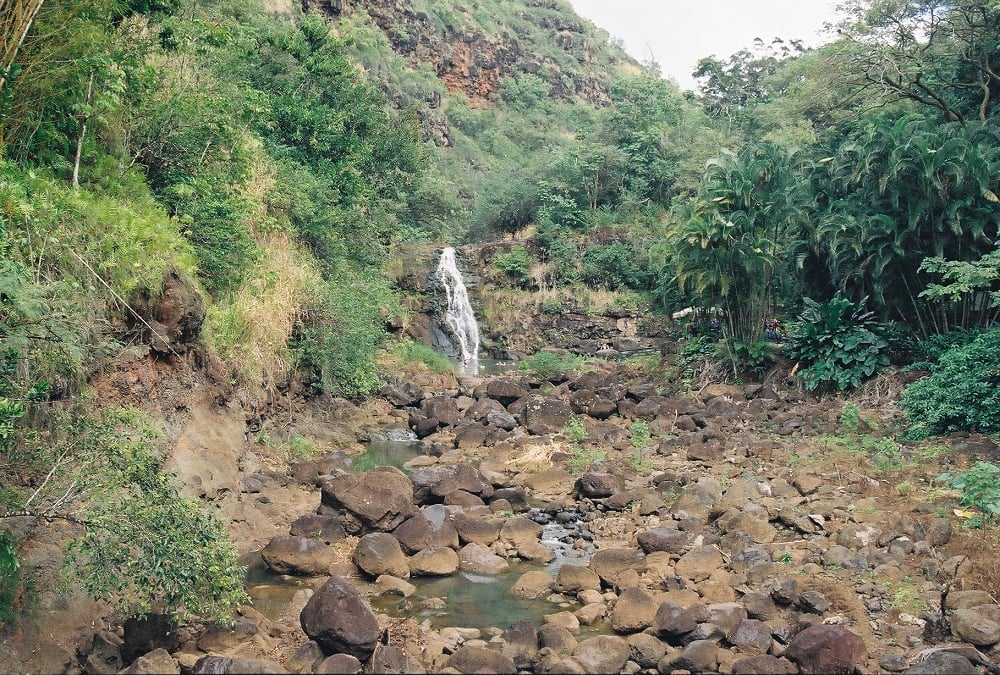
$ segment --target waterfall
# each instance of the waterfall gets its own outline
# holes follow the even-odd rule
[[[467,290],[456,264],[455,248],[446,247],[442,252],[436,275],[446,291],[448,304],[445,319],[459,343],[462,371],[477,376],[479,367],[478,357],[479,343],[479,334],[478,325],[470,303]]]

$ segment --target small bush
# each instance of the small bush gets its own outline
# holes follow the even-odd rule
[[[872,313],[864,310],[865,299],[856,305],[838,293],[830,301],[820,304],[808,298],[804,299],[806,307],[796,322],[792,324],[785,350],[789,357],[802,362],[805,366],[798,374],[810,391],[825,387],[841,390],[858,387],[862,381],[876,374],[889,363],[886,353],[887,342],[876,333]]]
[[[531,271],[532,261],[525,247],[520,245],[516,245],[509,252],[499,254],[494,257],[494,266],[507,277],[521,284],[523,284],[529,280],[531,276]]]
[[[583,421],[578,417],[571,417],[565,427],[564,432],[569,439],[578,442],[589,439],[589,433],[584,425]]]
[[[970,344],[950,349],[942,355],[930,374],[907,387],[901,396],[901,404],[915,431],[933,435],[961,431],[977,431],[988,434],[1000,432],[1000,329],[994,329],[980,335]]]
[[[729,347],[734,364],[740,372],[748,373],[755,378],[762,378],[775,360],[775,347],[773,342],[766,340],[759,340],[749,344],[737,338],[731,340]]]
[[[957,476],[946,473],[939,476],[937,480],[950,482],[951,487],[961,492],[959,504],[977,509],[982,515],[969,520],[969,527],[981,527],[988,521],[992,521],[1000,517],[1000,466],[990,462],[978,461],[973,467]]]
[[[555,380],[578,367],[580,363],[580,358],[569,355],[562,355],[552,352],[539,352],[519,362],[519,369],[533,373],[544,379],[551,381]]]

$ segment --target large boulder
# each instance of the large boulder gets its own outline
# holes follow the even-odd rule
[[[460,568],[464,571],[476,574],[493,575],[500,574],[509,569],[509,563],[505,560],[488,549],[475,543],[469,543],[457,552],[460,563]]]
[[[290,527],[289,534],[295,536],[314,538],[329,544],[342,540],[347,536],[343,526],[335,516],[315,514],[306,514],[293,521]]]
[[[446,662],[446,666],[460,673],[466,673],[470,674],[479,673],[513,674],[517,672],[514,662],[511,658],[496,651],[479,646],[463,646],[453,653]]]
[[[409,558],[410,573],[415,576],[443,576],[452,574],[458,570],[460,565],[459,555],[452,549],[445,547],[429,547],[418,552]]]
[[[866,646],[860,637],[841,625],[812,625],[799,633],[790,642],[784,656],[797,664],[802,675],[825,674],[848,674],[856,671],[864,671],[868,654]]]
[[[443,505],[432,505],[423,508],[416,514],[402,523],[392,532],[407,554],[413,554],[421,550],[432,547],[445,547],[458,548],[459,544],[458,533],[448,517],[447,511]]]
[[[560,432],[564,429],[572,414],[569,404],[557,398],[547,397],[535,394],[529,397],[520,413],[522,423],[530,433],[538,435],[551,434]]]
[[[309,576],[318,576],[328,574],[331,566],[337,560],[335,551],[325,542],[315,538],[289,535],[273,537],[261,551],[261,556],[269,568],[276,573],[283,574]]]
[[[587,673],[619,673],[629,658],[631,649],[627,641],[623,638],[616,636],[601,635],[582,640],[573,651],[573,657],[585,667]]]
[[[605,472],[589,472],[580,476],[576,481],[574,487],[574,494],[579,497],[595,499],[606,498],[625,490],[624,479],[620,476]]]
[[[413,485],[408,477],[400,470],[390,466],[380,466],[362,474],[337,473],[323,483],[321,491],[323,505],[335,508],[343,508],[358,519],[368,530],[391,531],[416,512],[413,500]]]
[[[374,532],[365,535],[358,540],[353,556],[353,561],[360,569],[375,579],[382,575],[388,575],[400,578],[408,577],[410,573],[409,563],[399,543],[392,534],[381,532]]]
[[[303,630],[310,639],[315,640],[325,654],[347,653],[363,661],[367,660],[374,650],[379,638],[379,625],[374,614],[351,583],[343,577],[335,576],[329,579],[309,600],[300,615],[300,623]]]
[[[527,395],[528,391],[518,383],[508,378],[494,378],[489,381],[486,386],[486,395],[490,398],[495,400],[506,406]]]

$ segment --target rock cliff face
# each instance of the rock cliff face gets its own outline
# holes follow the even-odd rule
[[[364,9],[387,37],[395,50],[413,65],[430,64],[450,92],[464,94],[473,106],[482,104],[497,90],[502,79],[524,73],[533,74],[550,84],[550,97],[564,100],[575,99],[597,104],[610,102],[605,67],[593,67],[602,59],[605,65],[622,63],[628,57],[605,48],[598,51],[597,44],[605,42],[560,0],[525,0],[523,8],[511,8],[515,3],[506,3],[507,17],[494,24],[495,14],[489,14],[490,20],[479,17],[498,10],[495,4],[487,10],[483,1],[452,7],[430,6],[429,10],[418,9],[412,0],[303,0],[304,9],[320,11],[333,21]],[[559,48],[542,50],[535,48],[540,40]]]

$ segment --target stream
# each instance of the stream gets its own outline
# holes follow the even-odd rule
[[[370,602],[376,610],[396,618],[413,618],[419,621],[427,620],[436,629],[452,626],[484,630],[491,627],[504,628],[518,621],[529,620],[540,626],[543,616],[566,609],[545,599],[522,599],[511,594],[510,590],[521,575],[531,570],[544,570],[554,577],[564,563],[585,565],[593,552],[578,514],[566,511],[551,513],[533,507],[525,515],[543,527],[540,542],[554,551],[555,559],[544,565],[514,560],[507,571],[498,575],[485,575],[462,572],[442,577],[411,577],[408,581],[416,587],[416,593],[405,598],[390,595],[373,597]],[[309,579],[277,574],[269,570],[258,552],[245,555],[241,562],[248,567],[246,582],[253,606],[269,618],[277,619],[296,594],[312,587]],[[359,472],[381,465],[393,465],[406,471],[406,463],[423,453],[423,444],[407,429],[394,429],[372,434],[366,452],[354,458],[354,470]],[[605,631],[607,627],[600,623],[582,629],[585,634],[594,634]]]

